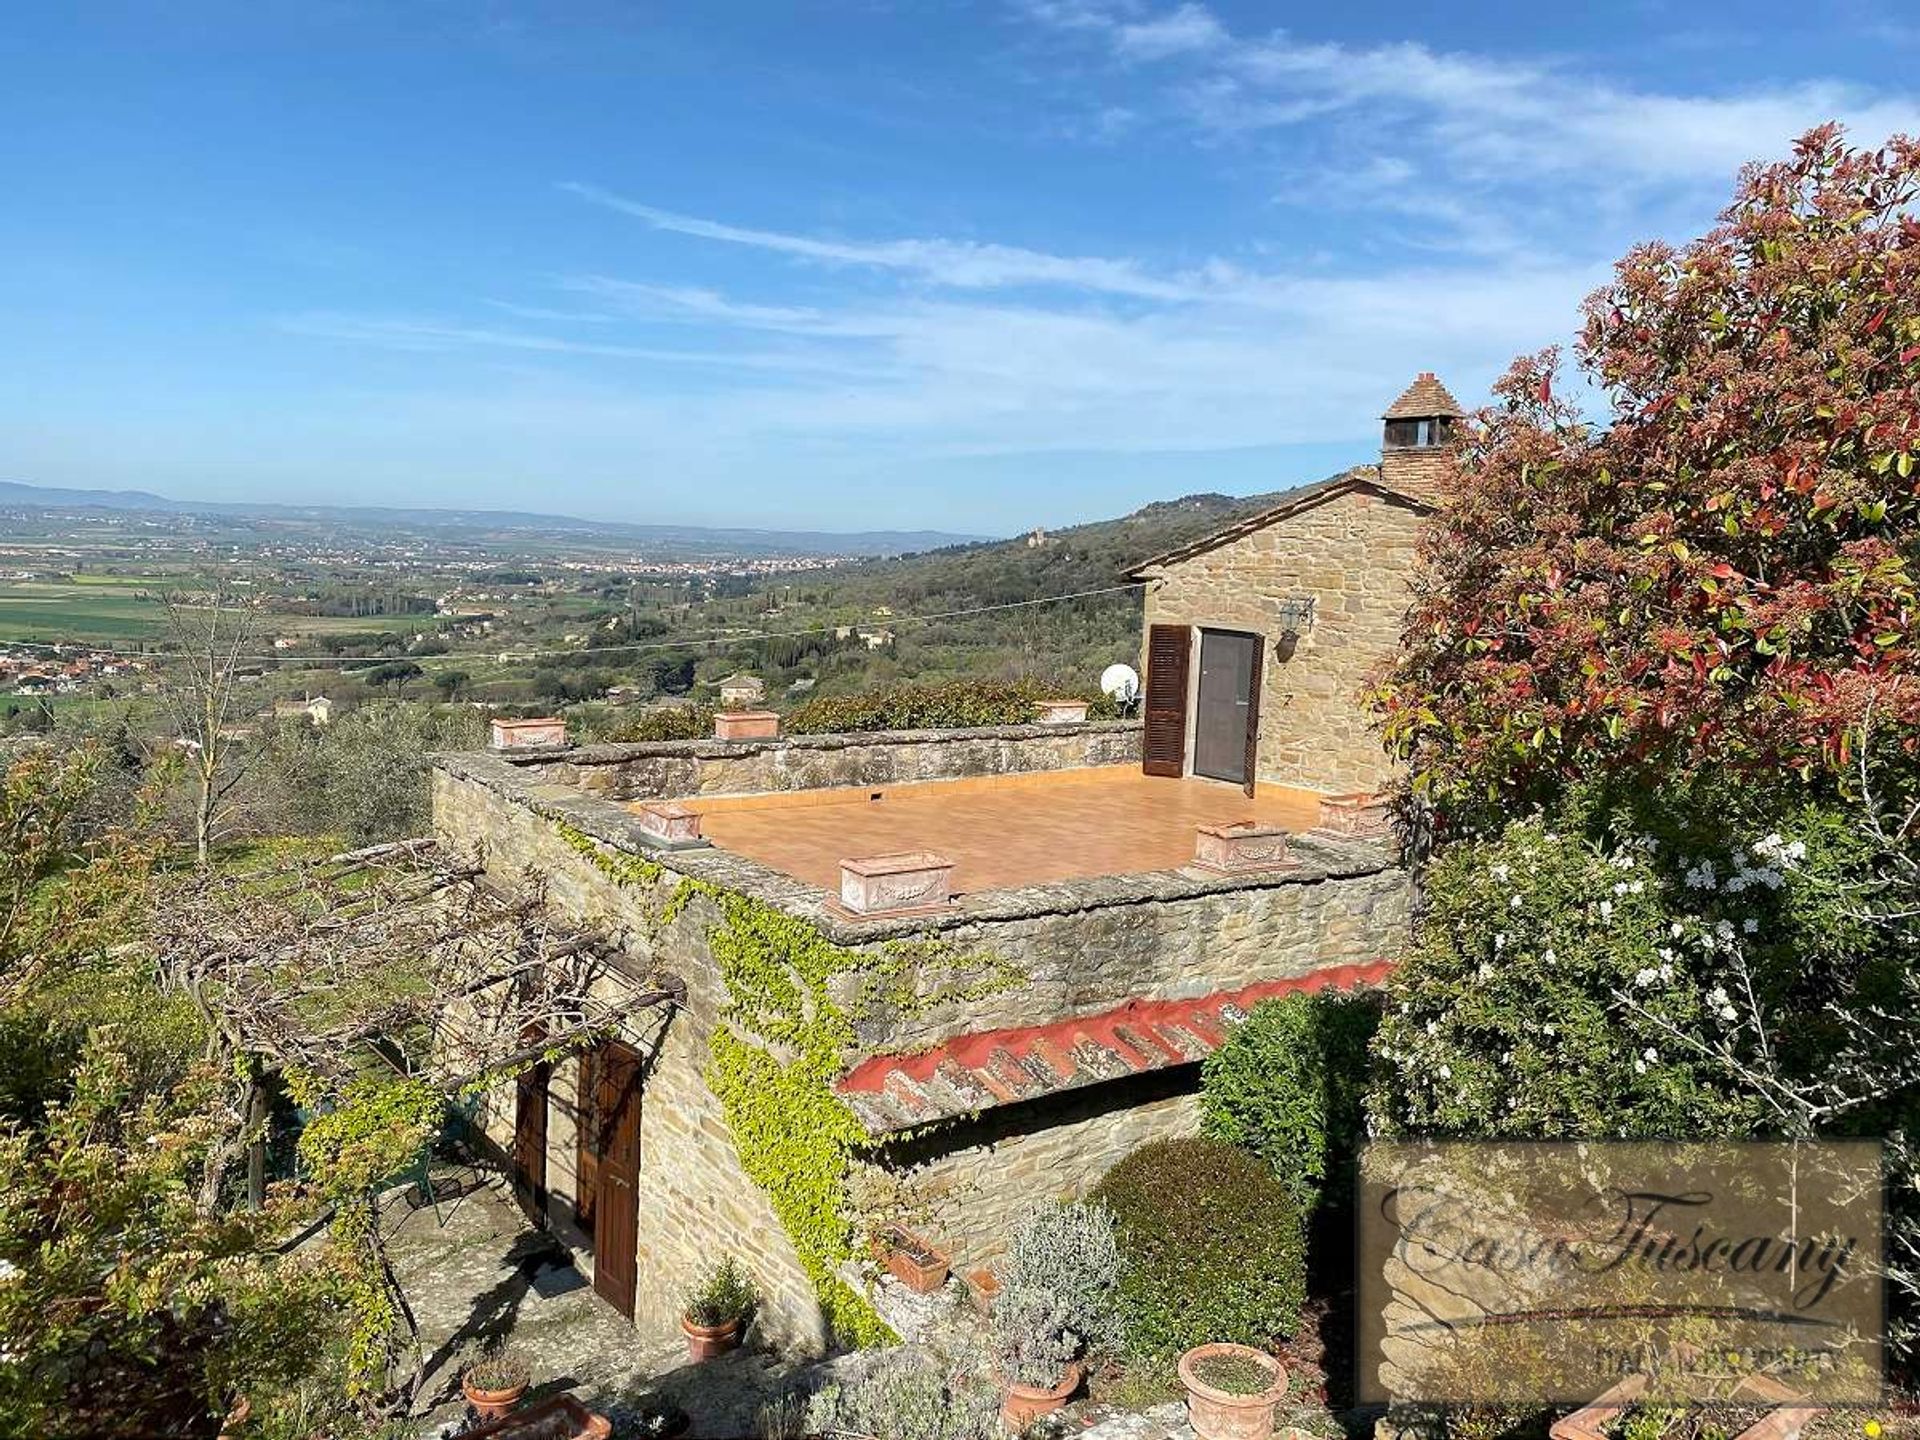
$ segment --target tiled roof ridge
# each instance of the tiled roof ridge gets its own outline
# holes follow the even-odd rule
[[[1230,1029],[1261,1001],[1290,993],[1313,993],[1327,989],[1350,990],[1380,982],[1392,968],[1392,961],[1322,967],[1301,976],[1257,982],[1231,990],[1185,999],[1131,999],[1107,1010],[1036,1025],[998,1029],[961,1036],[917,1053],[876,1055],[851,1068],[836,1086],[871,1132],[883,1133],[990,1107],[1201,1060],[1223,1044]]]

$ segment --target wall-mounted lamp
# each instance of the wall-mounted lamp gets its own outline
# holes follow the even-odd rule
[[[1317,596],[1298,596],[1276,597],[1278,629],[1282,635],[1296,637],[1310,629],[1314,619]]]

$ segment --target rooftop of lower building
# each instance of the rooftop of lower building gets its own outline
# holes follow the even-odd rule
[[[1299,833],[1319,824],[1320,799],[1310,792],[1262,785],[1251,798],[1239,786],[1215,780],[1147,777],[1134,765],[1115,764],[1075,769],[947,779],[888,786],[853,786],[684,798],[680,803],[700,816],[701,835],[713,844],[827,891],[839,890],[842,859],[930,851],[954,863],[951,885],[955,894],[1017,888],[1078,879],[1175,870],[1194,863],[1197,826],[1259,822]]]

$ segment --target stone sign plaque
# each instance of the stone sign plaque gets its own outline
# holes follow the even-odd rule
[[[1448,1142],[1371,1144],[1363,1152],[1358,1200],[1359,1383],[1362,1402],[1582,1405],[1629,1375],[1649,1378],[1648,1403],[1708,1403],[1763,1375],[1818,1404],[1874,1404],[1881,1396],[1884,1340],[1883,1171],[1878,1141],[1839,1142]]]

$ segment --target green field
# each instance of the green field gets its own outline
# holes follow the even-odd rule
[[[118,577],[89,578],[70,583],[40,582],[0,582],[0,641],[25,640],[51,642],[67,640],[107,644],[160,639],[166,632],[165,615],[156,597],[137,583],[118,583]]]
[[[168,629],[158,584],[151,578],[108,575],[78,575],[67,581],[0,581],[0,641],[75,642],[114,646],[152,645],[166,638]],[[431,630],[440,623],[431,616],[324,617],[270,613],[262,617],[259,628],[263,650],[275,636]]]

